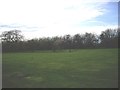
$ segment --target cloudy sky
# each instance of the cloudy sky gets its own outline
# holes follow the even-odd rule
[[[21,30],[26,39],[29,39],[37,37],[43,37],[62,36],[66,34],[70,34],[73,35],[79,33],[91,32],[92,33],[100,34],[100,33],[108,28],[117,28],[118,26],[118,3],[116,3],[120,0],[0,0],[0,34],[4,31],[12,30],[14,29]]]

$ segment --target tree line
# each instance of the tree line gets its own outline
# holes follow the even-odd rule
[[[117,29],[107,29],[104,31],[102,31],[100,35],[98,35],[91,33],[80,34],[76,34],[72,36],[68,34],[69,35],[65,35],[60,37],[57,36],[53,37],[35,38],[30,40],[24,40],[24,36],[22,35],[20,30],[16,30],[4,31],[0,36],[2,44],[2,51],[5,52],[23,52],[28,51],[45,50],[51,50],[55,52],[58,50],[68,49],[70,53],[71,51],[71,49],[75,49],[92,48],[117,48],[118,46],[118,40],[120,37],[120,30],[119,28]]]

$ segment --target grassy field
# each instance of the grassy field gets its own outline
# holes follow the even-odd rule
[[[118,87],[118,61],[118,54],[117,49],[83,49],[79,50],[73,50],[71,53],[66,51],[59,52],[55,53],[51,51],[47,52],[42,52],[16,53],[4,53],[3,56],[3,87],[7,87],[26,88],[111,88]]]

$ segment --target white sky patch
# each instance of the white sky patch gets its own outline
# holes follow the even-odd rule
[[[89,33],[93,33],[98,35],[102,33],[101,32],[106,30],[107,29],[111,28],[112,29],[117,29],[117,27],[119,26],[115,25],[110,26],[112,25],[108,26],[110,25],[106,26],[101,26],[87,27],[73,27],[75,28],[71,27],[66,27],[62,28],[62,27],[57,30],[54,30],[52,31],[48,29],[52,29],[50,27],[45,29],[33,31],[34,32],[24,32],[24,35],[29,38],[26,39],[29,39],[42,37],[46,37],[50,36],[48,37],[59,36],[63,36],[68,34],[72,35],[79,34],[85,34],[86,32]],[[54,27],[54,28],[58,28],[56,27],[58,26]]]
[[[108,2],[115,1],[119,1],[117,0],[0,0],[0,24],[10,25],[13,24],[17,26],[17,24],[19,24],[24,26],[26,27],[12,28],[6,28],[0,27],[0,32],[7,30],[16,29],[21,30],[27,39],[28,38],[43,37],[43,36],[47,37],[48,36],[53,36],[69,34],[74,35],[72,34],[80,33],[89,32],[89,31],[98,33],[104,30],[101,29],[106,28],[106,27],[101,26],[87,27],[74,27],[79,23],[81,23],[86,21],[91,20],[101,15],[104,15],[105,11],[106,12],[108,11],[101,6],[104,5]],[[98,30],[99,27],[99,32]]]

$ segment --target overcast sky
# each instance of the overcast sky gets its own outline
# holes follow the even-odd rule
[[[16,29],[21,30],[24,36],[28,39],[37,37],[45,37],[58,36],[62,36],[66,34],[70,34],[73,35],[79,33],[91,32],[92,33],[100,34],[100,33],[108,28],[117,28],[118,26],[118,3],[116,3],[120,0],[0,0],[0,34],[4,31],[6,31]]]

